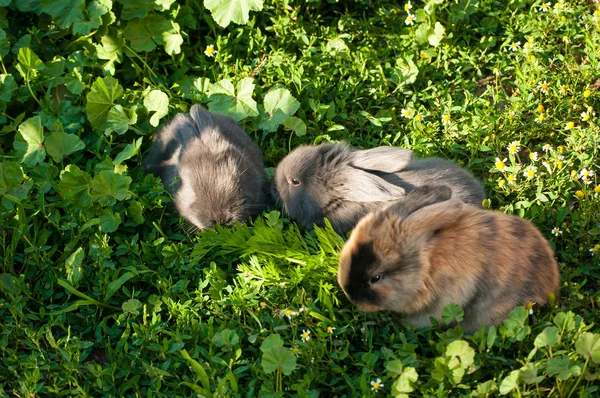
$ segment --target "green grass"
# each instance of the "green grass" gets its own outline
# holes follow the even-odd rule
[[[600,204],[598,104],[600,81],[600,7],[592,1],[552,1],[546,13],[540,1],[442,0],[411,2],[416,24],[406,25],[405,1],[271,1],[252,7],[246,24],[221,26],[199,0],[0,0],[0,200],[0,396],[290,396],[483,396],[590,397],[600,395]],[[515,309],[505,324],[465,336],[460,326],[444,331],[436,327],[414,330],[393,313],[361,314],[345,299],[336,283],[337,259],[344,240],[328,227],[305,233],[274,208],[250,224],[192,234],[169,206],[172,200],[158,179],[143,174],[140,164],[156,126],[194,103],[235,116],[261,147],[270,171],[290,150],[301,144],[346,140],[358,147],[394,145],[413,149],[418,155],[452,158],[485,182],[491,209],[516,214],[533,221],[550,241],[561,264],[561,295],[546,308]],[[461,309],[449,306],[444,318],[461,320]],[[212,58],[204,54],[211,43],[218,52]],[[208,2],[218,22],[226,24],[216,9]],[[519,149],[510,154],[508,146],[517,140]],[[371,384],[380,379],[382,387],[374,392]],[[595,172],[585,181],[583,169]]]

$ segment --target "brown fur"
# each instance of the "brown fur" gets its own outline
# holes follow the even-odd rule
[[[513,308],[531,301],[540,305],[545,304],[550,293],[557,294],[559,279],[558,265],[546,240],[533,224],[519,217],[483,210],[468,206],[456,199],[447,200],[447,194],[438,195],[427,187],[409,195],[406,200],[377,213],[371,213],[360,221],[342,251],[339,265],[338,282],[346,294],[357,307],[366,311],[389,310],[399,312],[415,327],[429,326],[429,316],[441,321],[441,311],[447,304],[459,304],[466,313],[462,325],[466,332],[478,331],[480,323],[486,326],[501,323]],[[371,278],[381,275],[380,281],[371,283]]]

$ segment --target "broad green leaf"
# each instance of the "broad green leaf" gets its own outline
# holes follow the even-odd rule
[[[412,56],[408,57],[396,58],[395,68],[393,72],[391,77],[394,82],[400,86],[409,84],[413,84],[416,80],[419,73],[419,69],[413,61]]]
[[[127,21],[136,18],[144,18],[153,8],[153,2],[149,0],[118,0],[123,6],[120,18]]]
[[[136,155],[140,150],[143,139],[143,137],[140,137],[132,143],[127,145],[117,156],[112,163],[116,166],[120,165],[124,161]]]
[[[141,20],[136,19],[129,21],[123,33],[126,40],[130,40],[131,48],[136,51],[140,51],[149,52],[156,48],[156,45],[163,45],[163,33],[168,32],[176,33],[173,25],[170,21],[159,15],[150,15]]]
[[[268,117],[259,124],[259,128],[263,129],[264,131],[271,132],[275,131],[279,125],[283,123],[299,109],[300,104],[286,88],[278,88],[273,90],[272,90],[265,95],[264,104],[265,111],[268,113]]]
[[[64,81],[67,88],[71,93],[78,95],[82,93],[85,86],[82,80],[82,76],[78,68],[74,68],[71,72],[67,73],[64,77]]]
[[[143,208],[141,204],[139,202],[135,201],[131,201],[128,208],[127,209],[127,214],[129,218],[133,219],[133,220],[136,224],[140,225],[144,223],[145,219],[143,215]]]
[[[112,206],[118,201],[124,200],[130,196],[128,189],[131,182],[131,177],[118,174],[116,174],[112,171],[104,170],[94,177],[91,183],[91,196],[93,200],[98,202],[102,206]]]
[[[0,196],[8,193],[20,184],[24,179],[24,175],[22,170],[20,166],[17,162],[0,162]]]
[[[60,174],[60,181],[57,188],[59,194],[65,199],[76,205],[81,209],[88,208],[93,203],[89,192],[91,187],[90,185],[92,180],[91,176],[86,172],[81,170],[75,165],[67,165],[64,170]]]
[[[129,313],[134,315],[138,315],[139,314],[139,310],[143,307],[143,304],[137,299],[131,298],[133,299],[130,299],[126,302],[122,304],[122,308],[125,313]]]
[[[62,161],[66,157],[71,154],[84,148],[86,146],[81,139],[74,134],[68,134],[60,131],[52,134],[46,140],[46,148],[48,153],[53,159],[57,163]]]
[[[125,283],[137,275],[130,271],[123,273],[120,277],[115,280],[111,281],[108,285],[106,289],[104,300],[106,303]]]
[[[137,123],[137,113],[133,108],[128,111],[120,105],[116,105],[112,107],[107,116],[107,127],[104,134],[109,135],[113,131],[120,135],[126,133],[131,125]]]
[[[506,395],[518,388],[518,383],[520,374],[520,370],[514,370],[507,376],[503,379],[500,386],[499,391],[501,395]]]
[[[570,360],[567,355],[563,355],[548,359],[546,369],[546,371],[549,375],[554,376],[561,380],[567,380],[574,376],[579,376],[581,372],[581,368],[575,362]]]
[[[538,348],[547,347],[554,347],[560,340],[559,330],[556,326],[551,326],[545,328],[536,338],[534,342],[534,346]]]
[[[38,75],[41,70],[45,69],[45,65],[37,55],[29,48],[19,48],[18,59],[18,64],[16,67],[17,69],[25,80],[28,81],[34,78]]]
[[[0,28],[0,55],[1,57],[5,57],[10,51],[10,43],[4,30]]]
[[[82,276],[81,264],[84,258],[85,254],[83,249],[80,247],[68,257],[65,263],[67,274],[67,278],[71,285],[76,287]]]
[[[409,393],[414,391],[412,384],[418,380],[418,374],[415,368],[411,367],[405,367],[403,371],[396,380],[392,386],[393,393]]]
[[[284,127],[286,130],[293,131],[296,135],[297,136],[303,136],[306,134],[306,130],[307,128],[305,122],[300,119],[296,117],[292,116],[287,119],[284,123]]]
[[[227,27],[232,22],[239,24],[247,24],[249,17],[249,11],[258,11],[262,10],[263,4],[263,0],[204,0],[204,6],[209,9],[214,20],[222,27]]]
[[[520,369],[520,376],[523,381],[527,384],[534,384],[539,383],[544,380],[544,376],[537,376],[538,369],[536,367],[534,363],[530,362]]]
[[[111,208],[104,208],[100,215],[98,224],[102,232],[109,233],[115,232],[121,223],[121,218],[119,213],[114,213]]]
[[[28,119],[19,125],[18,132],[15,137],[14,145],[19,161],[27,166],[31,167],[39,163],[43,162],[46,156],[46,150],[43,144],[44,138],[44,134],[40,116],[36,116]]]
[[[291,375],[296,366],[296,358],[291,351],[292,350],[282,347],[275,347],[263,352],[261,364],[266,373],[271,373],[279,369],[281,370],[284,375]]]
[[[575,345],[577,352],[585,358],[590,360],[596,364],[600,364],[600,334],[586,332],[581,334],[576,341]]]
[[[107,77],[103,78],[99,78],[94,82],[90,91],[87,95],[87,99],[86,110],[88,119],[94,128],[97,128],[103,125],[106,121],[107,116],[111,108],[115,105],[117,100],[121,98],[123,91],[117,80],[111,77]]]
[[[467,342],[462,340],[456,340],[449,344],[446,350],[446,356],[457,357],[460,361],[460,366],[465,369],[474,364],[474,360],[475,352],[473,348],[471,348]]]
[[[150,112],[155,112],[150,119],[150,124],[155,127],[157,127],[161,118],[168,114],[169,97],[166,94],[159,90],[153,90],[147,94],[144,99],[144,105],[146,109]]]
[[[567,331],[567,332],[572,330],[576,328],[575,315],[573,312],[570,311],[566,312],[562,312],[556,315],[553,320],[553,323],[562,330]]]
[[[237,93],[231,81],[227,79],[223,80],[211,85],[209,91],[209,102],[208,106],[211,111],[216,112],[223,113],[231,117],[237,121],[239,121],[247,117],[258,116],[257,104],[252,98],[252,94],[255,86],[252,78],[244,78],[237,84]]]
[[[165,11],[169,10],[171,6],[176,0],[154,0],[155,5],[154,8],[158,11]]]
[[[9,74],[0,74],[0,101],[3,101],[7,103],[11,101],[13,94],[18,88],[17,84],[13,76]]]
[[[183,44],[183,38],[179,32],[180,29],[178,24],[172,21],[171,22],[171,29],[162,33],[162,40],[164,48],[166,53],[170,55],[179,54],[181,51],[181,44]]]
[[[72,30],[74,34],[86,36],[90,34],[92,30],[96,29],[102,25],[104,21],[102,17],[110,12],[112,8],[112,0],[92,0],[87,3],[85,14],[88,17],[84,20],[77,20],[74,22]]]
[[[261,351],[264,352],[274,348],[283,347],[283,341],[280,335],[278,334],[272,334],[265,338],[260,348]]]
[[[54,20],[60,28],[67,29],[75,22],[83,19],[83,11],[85,7],[85,0],[41,0],[42,11],[52,16]]]
[[[443,308],[442,313],[442,320],[445,324],[449,324],[453,321],[461,322],[464,318],[464,311],[458,305],[454,304],[449,304]]]
[[[18,295],[22,291],[18,285],[15,281],[14,275],[10,273],[0,273],[0,291],[6,294]]]
[[[110,75],[114,75],[115,71],[115,64],[122,62],[123,51],[125,44],[124,40],[119,35],[117,32],[111,29],[108,33],[102,36],[101,41],[101,45],[96,43],[95,47],[97,52],[98,58],[106,61],[102,66],[103,70],[107,71]]]
[[[239,337],[235,331],[229,329],[225,329],[213,335],[212,341],[217,347],[221,348],[226,352],[233,350],[234,347],[239,344]]]
[[[418,44],[424,44],[428,42],[428,39],[429,35],[434,31],[428,23],[421,23],[417,28],[415,31],[415,37]],[[418,13],[416,18],[420,19]]]
[[[24,12],[33,12],[39,15],[41,11],[41,7],[40,0],[15,0],[14,5],[19,11]]]
[[[444,36],[445,30],[445,28],[438,22],[436,22],[434,28],[433,33],[428,36],[428,40],[431,45],[435,47],[437,47],[440,43]]]
[[[210,380],[206,371],[201,365],[200,363],[190,357],[190,356],[186,350],[181,350],[180,353],[182,357],[186,360],[199,378],[201,383],[205,389],[210,389]]]

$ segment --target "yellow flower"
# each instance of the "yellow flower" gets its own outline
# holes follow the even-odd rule
[[[293,347],[295,348],[292,348],[292,351],[295,356],[298,356],[300,352],[300,351],[297,347]]]
[[[264,302],[260,302],[259,304],[261,308],[265,308],[266,307],[266,303]]]
[[[550,85],[546,82],[548,81],[541,81],[539,82],[538,83],[538,88],[539,88],[541,93],[546,94],[548,94],[549,86]]]
[[[589,121],[591,119],[591,115],[590,112],[583,112],[581,113],[582,121]]]
[[[214,57],[217,53],[217,50],[215,50],[214,45],[211,44],[207,46],[204,52],[206,56],[210,57]]]
[[[408,109],[401,108],[401,116],[403,116],[405,118],[411,118],[412,116],[412,110]]]
[[[516,175],[512,174],[507,177],[507,179],[508,183],[512,185],[516,183],[517,177],[516,179]]]
[[[545,116],[543,114],[539,114],[537,118],[535,120],[536,123],[541,123],[545,120]]]
[[[544,112],[545,108],[543,105],[544,104],[539,104],[536,109],[539,113],[540,113]]]
[[[499,180],[498,183],[499,187],[502,188],[506,185],[506,180]]]
[[[510,111],[508,116],[511,120],[515,118],[516,117],[516,113],[514,111]]]
[[[600,194],[600,185],[597,185],[596,187],[595,185],[594,192],[598,194],[599,192]]]
[[[565,130],[569,130],[574,128],[575,127],[575,123],[571,121],[568,121],[566,125]]]
[[[496,75],[500,75],[500,70],[497,68],[493,68],[493,74]]]
[[[575,194],[577,198],[582,199],[585,195],[583,191],[579,190],[577,190]]]
[[[518,42],[512,42],[514,43],[510,44],[509,49],[514,52],[517,51],[520,46],[520,41],[516,41]]]
[[[530,55],[528,59],[529,59],[530,62],[532,62],[536,60],[536,59],[535,55],[531,54],[533,55]]]
[[[533,162],[537,161],[538,159],[538,153],[536,152],[530,152],[529,157],[529,159]]]
[[[333,334],[333,331],[337,328],[330,326],[327,327],[327,332],[331,334]]]
[[[408,13],[408,15],[406,19],[405,20],[405,24],[408,25],[414,25],[414,23],[416,20],[416,18],[414,14]]]
[[[560,145],[557,147],[557,151],[560,153],[562,153],[564,150],[564,146]]]
[[[535,41],[535,37],[533,35],[529,35],[531,36],[528,36],[528,42],[533,43]]]
[[[293,315],[294,316],[298,314],[296,312],[289,309],[286,309],[284,312],[284,316],[288,317],[288,319],[292,319]]]
[[[524,172],[523,171],[523,175],[529,179],[534,177],[537,171],[537,168],[533,166],[529,168]]]
[[[416,114],[414,118],[417,121],[422,121],[423,119],[423,115],[419,114]]]
[[[445,125],[449,125],[451,121],[451,115],[449,114],[444,114],[441,119],[443,124]]]
[[[404,10],[408,12],[411,8],[412,10],[412,5],[410,1],[408,1],[404,6]]]
[[[560,92],[563,96],[564,95],[566,94],[569,87],[568,85],[564,85],[560,87]]]

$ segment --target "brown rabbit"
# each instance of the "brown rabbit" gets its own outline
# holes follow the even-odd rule
[[[399,313],[414,327],[429,327],[429,317],[434,318],[441,322],[442,309],[449,304],[461,305],[465,315],[462,327],[468,334],[477,331],[480,325],[489,326],[503,322],[513,308],[531,301],[541,305],[546,303],[549,293],[557,294],[559,279],[558,266],[547,241],[533,224],[519,217],[488,211],[465,205],[459,200],[451,197],[451,189],[445,186],[423,186],[411,191],[404,200],[378,212],[370,213],[359,222],[341,252],[338,274],[338,282],[351,302],[363,311],[391,310]]]

